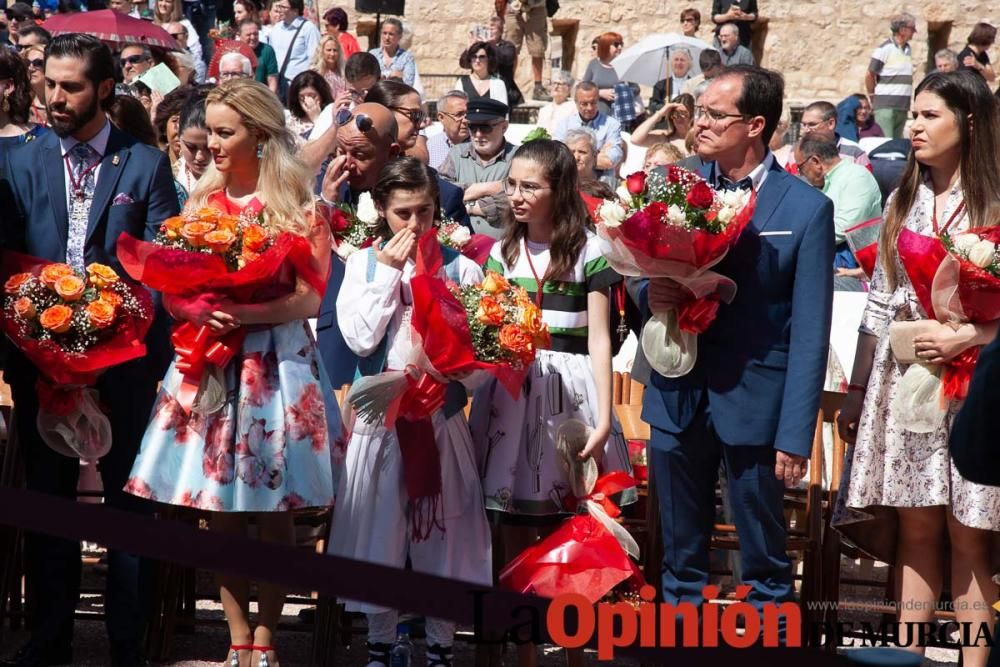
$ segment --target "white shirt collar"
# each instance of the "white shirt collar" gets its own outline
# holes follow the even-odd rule
[[[763,184],[775,160],[773,153],[768,149],[763,159],[744,179],[749,178],[751,183],[752,188],[756,193]],[[719,171],[718,163],[714,162],[712,168],[710,184],[715,187],[721,178],[725,178]]]
[[[106,121],[104,125],[100,131],[86,143],[98,153],[102,157],[104,156],[109,139],[111,127],[110,121]],[[75,145],[81,142],[71,136],[59,138],[62,154],[65,157]]]

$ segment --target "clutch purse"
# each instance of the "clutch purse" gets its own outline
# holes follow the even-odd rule
[[[894,321],[890,323],[889,332],[890,348],[898,363],[906,365],[922,362],[917,356],[914,346],[914,339],[919,336],[934,333],[947,326],[935,320],[923,319],[911,321]]]

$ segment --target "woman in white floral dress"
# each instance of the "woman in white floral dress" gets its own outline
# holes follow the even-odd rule
[[[991,554],[1000,525],[1000,489],[978,485],[962,478],[949,458],[948,438],[955,405],[932,433],[913,433],[904,427],[893,401],[907,366],[894,358],[888,336],[890,322],[927,319],[897,253],[896,244],[902,227],[929,237],[945,231],[952,233],[1000,222],[1000,117],[991,93],[979,77],[961,73],[931,74],[918,86],[912,130],[913,149],[899,187],[887,203],[877,265],[862,323],[852,381],[837,427],[847,441],[854,443],[842,481],[834,525],[863,549],[880,559],[895,564],[901,574],[900,622],[931,622],[950,562],[950,586],[959,622],[972,623],[972,638],[984,623],[992,634],[993,615],[989,605],[996,599]],[[969,348],[985,344],[997,335],[996,321],[914,336],[914,349],[924,365],[940,365]],[[962,648],[965,665],[985,665],[989,652],[985,645]],[[910,646],[910,650],[923,652],[923,646]]]

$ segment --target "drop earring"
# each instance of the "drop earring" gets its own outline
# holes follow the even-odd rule
[[[256,153],[257,159],[261,159],[263,158],[264,150],[264,144],[262,143],[258,143]]]

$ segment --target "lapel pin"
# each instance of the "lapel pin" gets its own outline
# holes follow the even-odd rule
[[[114,166],[118,166],[120,162],[120,156],[117,154],[113,156],[112,163]]]

